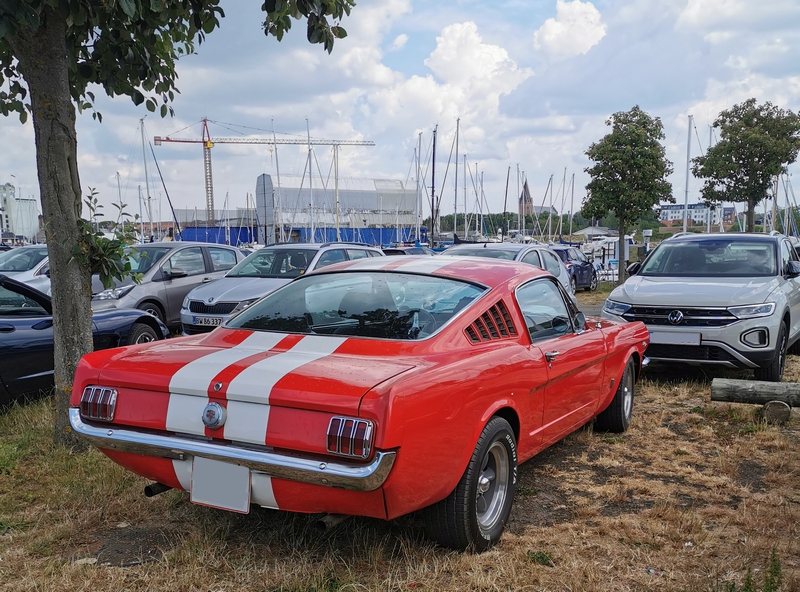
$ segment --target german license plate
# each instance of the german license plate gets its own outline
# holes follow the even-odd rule
[[[654,344],[683,345],[688,345],[699,346],[701,341],[701,334],[694,332],[678,332],[656,331],[650,331],[650,342]]]
[[[248,513],[250,506],[250,472],[248,468],[237,465],[199,457],[194,457],[192,470],[190,499],[192,503],[218,508],[240,513]]]
[[[215,326],[219,326],[222,322],[222,317],[194,317],[194,325]]]

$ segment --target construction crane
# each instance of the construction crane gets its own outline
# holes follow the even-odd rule
[[[211,138],[208,128],[208,120],[203,117],[201,139],[189,139],[154,136],[154,144],[159,147],[163,142],[203,144],[204,175],[206,199],[207,223],[214,222],[215,213],[211,159],[211,148],[216,144],[224,143],[235,144],[302,145],[309,145],[309,162],[311,145],[329,145],[334,147],[334,155],[336,159],[338,146],[342,145],[355,146],[375,146],[374,142],[370,141],[344,140],[296,140],[241,137],[225,138]],[[338,201],[338,182],[337,184],[337,203]]]

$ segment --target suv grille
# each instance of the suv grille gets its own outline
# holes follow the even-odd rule
[[[735,358],[729,353],[723,349],[716,346],[701,345],[701,346],[658,344],[650,344],[645,353],[646,356],[655,359],[664,359],[687,360],[720,362],[727,361],[735,361]]]
[[[621,316],[628,321],[643,321],[646,325],[657,326],[713,327],[723,327],[739,321],[736,317],[724,308],[690,308],[677,306],[671,307],[650,307],[634,306]],[[674,311],[679,311],[682,315],[682,320],[678,323],[671,323],[668,317]]]
[[[211,305],[208,305],[200,301],[195,301],[191,300],[189,304],[189,310],[194,313],[205,314],[216,314],[220,315],[229,314],[234,310],[238,303],[234,302],[224,302]]]

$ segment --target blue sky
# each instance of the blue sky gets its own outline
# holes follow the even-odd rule
[[[688,115],[696,117],[691,150],[694,157],[708,146],[709,126],[720,111],[751,97],[797,111],[800,105],[800,4],[795,0],[571,0],[514,0],[493,2],[473,0],[360,0],[343,24],[350,34],[329,55],[305,41],[304,27],[298,23],[281,44],[263,35],[258,2],[222,1],[227,15],[219,29],[178,65],[180,94],[174,104],[176,118],[160,119],[125,98],[99,97],[96,108],[104,114],[102,125],[85,113],[77,117],[81,186],[96,188],[104,203],[118,200],[117,171],[124,201],[137,212],[138,186],[145,190],[139,120],[144,117],[148,141],[189,127],[178,135],[199,138],[201,117],[235,126],[211,126],[212,136],[268,136],[273,124],[280,137],[304,137],[307,118],[312,138],[373,140],[376,147],[340,149],[340,176],[408,179],[418,134],[423,132],[423,156],[429,153],[431,130],[438,123],[437,193],[444,189],[443,213],[453,212],[453,173],[441,184],[457,122],[461,118],[460,152],[482,173],[490,211],[502,210],[507,169],[512,167],[509,210],[516,194],[516,167],[526,174],[535,202],[540,203],[551,174],[558,192],[564,174],[575,177],[575,209],[579,209],[587,181],[585,149],[608,132],[605,122],[611,114],[638,105],[664,122],[668,158],[674,162],[673,195],[683,203]],[[218,145],[212,151],[216,208],[243,206],[260,173],[274,173],[274,152],[264,145]],[[202,150],[199,145],[166,145],[155,148],[169,193],[176,207],[204,209]],[[0,182],[17,183],[24,195],[37,195],[33,128],[12,118],[0,120]],[[305,148],[280,147],[281,173],[303,174]],[[330,148],[318,145],[314,152],[325,177],[331,165]],[[697,201],[701,182],[689,178],[690,201]],[[155,200],[164,193],[153,177],[150,190]],[[467,208],[474,211],[474,195],[469,182]],[[569,196],[555,206],[569,209]],[[464,210],[464,197],[459,189],[459,212]],[[162,203],[162,218],[168,218],[166,201]]]

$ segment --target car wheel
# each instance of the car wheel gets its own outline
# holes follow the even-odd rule
[[[575,276],[574,276],[570,278],[570,286],[572,294],[576,293],[577,289],[577,282]]]
[[[616,392],[609,406],[596,417],[595,428],[599,431],[618,433],[626,431],[630,425],[634,401],[635,373],[634,361],[631,357],[627,363]]]
[[[138,309],[143,311],[157,318],[163,322],[165,321],[164,314],[161,309],[156,303],[152,302],[144,302],[137,307]]]
[[[777,345],[773,359],[767,367],[754,369],[754,379],[760,381],[779,382],[781,381],[785,365],[787,345],[787,339],[786,334],[787,332],[785,323],[781,323],[778,334],[777,341]]]
[[[592,274],[591,281],[589,285],[586,289],[586,291],[594,291],[596,290],[598,285],[598,281],[597,274],[593,272]]]
[[[453,492],[445,499],[427,508],[425,512],[425,521],[429,535],[441,545],[458,550],[470,549],[480,552],[489,548],[499,540],[509,517],[513,500],[517,475],[517,448],[514,433],[508,422],[500,417],[494,417],[487,423],[480,436],[467,468]]]
[[[159,338],[158,334],[149,326],[143,323],[136,323],[132,327],[128,337],[128,344],[137,344],[146,343],[158,340]]]

